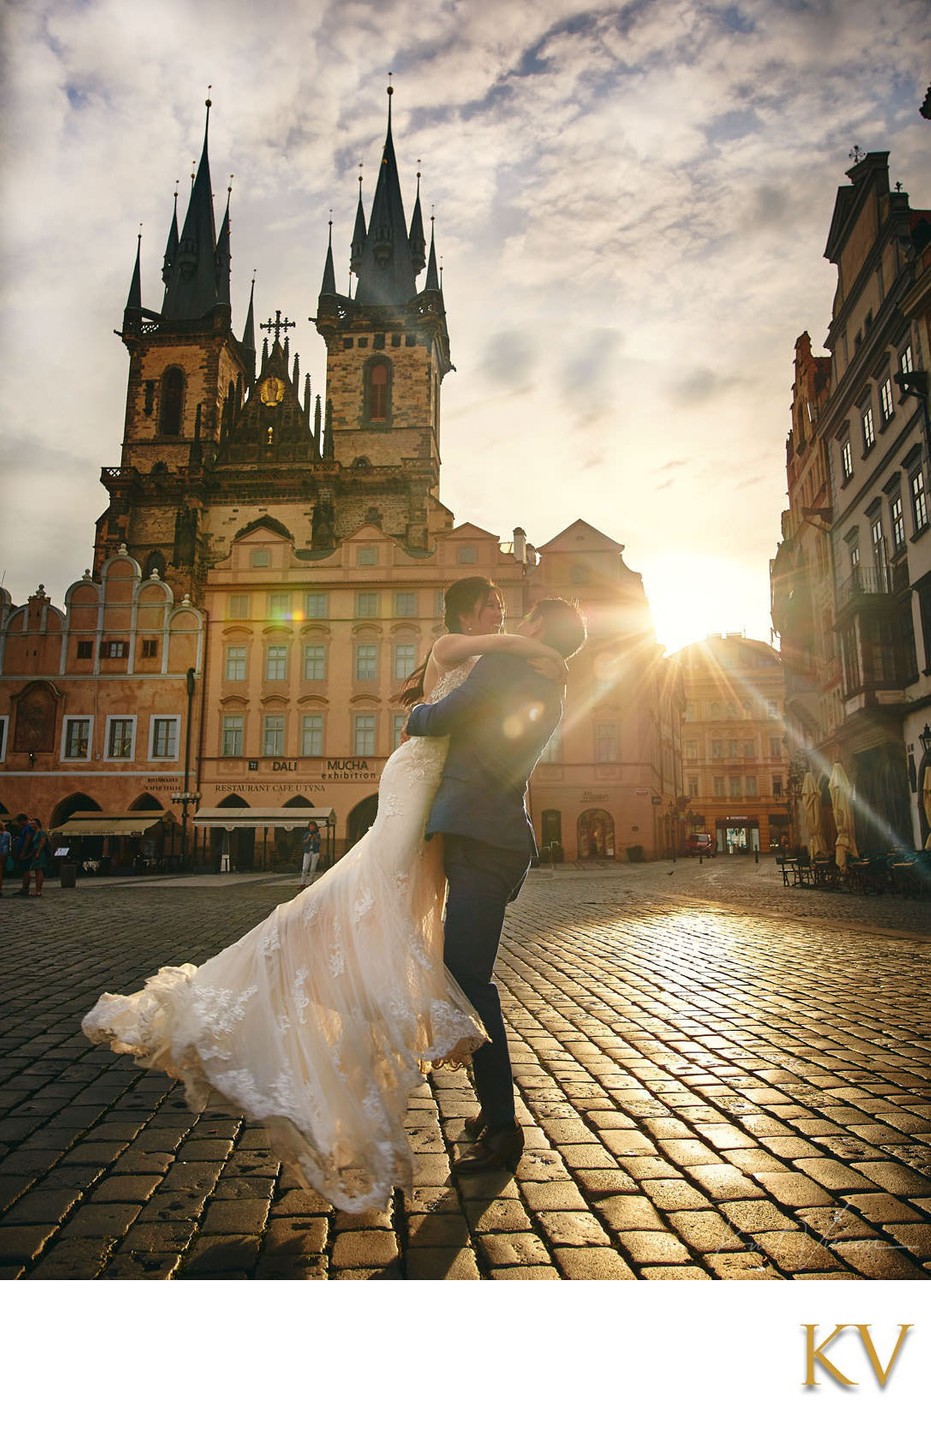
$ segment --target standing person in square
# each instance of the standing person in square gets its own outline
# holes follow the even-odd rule
[[[525,1141],[516,1117],[512,1073],[499,995],[492,976],[507,905],[517,896],[537,848],[525,801],[531,773],[562,715],[561,686],[535,669],[523,654],[492,649],[476,663],[466,680],[439,701],[413,706],[405,728],[410,737],[449,738],[448,754],[426,826],[427,837],[442,833],[445,872],[448,884],[444,945],[444,964],[479,1014],[490,1041],[473,1052],[472,1064],[480,1111],[466,1123],[466,1134],[477,1144],[455,1167],[462,1174],[518,1165]],[[579,650],[587,635],[582,613],[561,598],[538,601],[516,630],[519,637],[544,644],[566,660]]]
[[[318,824],[311,819],[303,836],[303,853],[301,879],[301,888],[313,882],[319,860],[321,845],[321,840]]]

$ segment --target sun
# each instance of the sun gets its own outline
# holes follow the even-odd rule
[[[658,641],[671,653],[714,634],[733,633],[770,640],[768,575],[761,576],[756,570],[735,560],[664,553],[644,568],[644,582]]]

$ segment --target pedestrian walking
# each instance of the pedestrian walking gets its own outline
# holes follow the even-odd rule
[[[321,842],[318,824],[311,819],[303,837],[303,853],[301,877],[301,888],[313,882],[320,856]]]
[[[0,895],[2,895],[4,875],[13,875],[15,868],[11,852],[12,839],[9,831],[4,823],[0,821]]]
[[[24,814],[19,814],[16,819],[17,831],[13,838],[12,849],[14,860],[21,878],[21,888],[13,895],[27,898],[30,894],[31,872],[31,857],[34,829],[32,821]]]
[[[30,820],[33,825],[33,834],[29,860],[30,872],[34,875],[36,888],[34,896],[41,898],[44,879],[49,865],[50,851],[49,834],[44,830],[40,818],[34,817]]]

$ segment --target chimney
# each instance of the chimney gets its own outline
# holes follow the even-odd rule
[[[526,563],[527,553],[526,534],[522,527],[516,527],[513,532],[513,553],[516,560],[523,565]]]

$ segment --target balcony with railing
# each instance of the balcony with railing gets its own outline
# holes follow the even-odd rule
[[[875,605],[878,600],[884,604],[888,602],[893,593],[892,575],[888,565],[874,567],[859,566],[838,586],[836,601],[836,615],[839,620],[845,609],[853,605]]]

